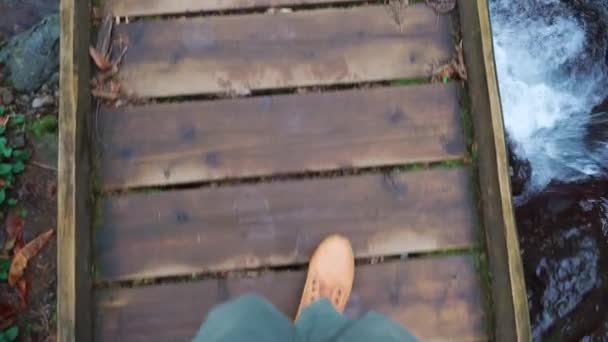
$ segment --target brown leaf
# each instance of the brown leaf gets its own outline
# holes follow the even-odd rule
[[[22,309],[27,307],[27,301],[28,287],[29,289],[28,284],[25,278],[21,278],[17,283],[17,287],[19,291],[21,302]]]
[[[16,315],[17,311],[15,307],[11,304],[2,302],[1,304],[0,302],[0,331],[1,331],[11,326],[15,323]]]
[[[97,51],[92,45],[89,49],[89,51],[90,55],[93,60],[98,68],[103,71],[109,70],[112,66],[112,65],[108,58]]]
[[[10,115],[5,115],[7,116],[0,117],[0,126],[6,126],[10,118]]]
[[[28,243],[21,249],[15,253],[9,272],[9,284],[14,287],[22,277],[25,269],[29,260],[36,255],[37,255],[42,248],[48,241],[54,233],[54,229],[50,229],[50,230],[40,235]]]
[[[6,220],[6,225],[5,229],[7,234],[7,238],[5,244],[3,248],[3,252],[7,253],[14,248],[16,243],[22,236],[24,222],[22,217],[18,213],[14,212],[9,214]]]

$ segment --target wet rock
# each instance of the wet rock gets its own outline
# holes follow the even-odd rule
[[[554,184],[524,204],[516,208],[516,213],[525,272],[533,331],[534,341],[579,341],[587,336],[600,336],[605,331],[608,315],[608,193],[608,181],[591,180],[584,183],[574,184]]]
[[[0,63],[5,65],[5,80],[17,90],[30,92],[38,89],[58,70],[59,64],[59,15],[51,15],[41,21],[29,30],[15,36],[5,45],[0,50]]]
[[[513,196],[517,197],[523,195],[526,189],[528,183],[532,174],[532,170],[530,162],[517,156],[517,155],[514,151],[514,146],[510,139],[507,139],[508,143],[508,150],[510,170],[511,182]]]
[[[14,99],[12,92],[9,88],[4,87],[0,87],[0,105],[8,105],[13,103]]]
[[[0,0],[0,11],[1,15],[0,26],[0,43],[9,38],[30,28],[46,16],[57,13],[59,9],[59,0]]]

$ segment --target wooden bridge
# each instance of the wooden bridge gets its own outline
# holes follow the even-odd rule
[[[529,332],[526,301],[510,200],[501,112],[494,72],[486,1],[466,0],[450,14],[440,14],[420,1],[403,7],[396,2],[321,0],[107,0],[102,10],[122,19],[110,37],[114,58],[127,49],[115,81],[129,100],[90,106],[89,67],[89,3],[72,0],[63,0],[61,144],[59,195],[59,341],[186,341],[191,339],[212,306],[248,292],[260,293],[293,317],[303,287],[307,260],[322,237],[340,232],[352,240],[357,258],[355,288],[346,313],[353,318],[374,309],[404,325],[422,341],[528,341]],[[456,81],[436,74],[440,66],[458,59],[457,45],[463,40],[469,82]]]

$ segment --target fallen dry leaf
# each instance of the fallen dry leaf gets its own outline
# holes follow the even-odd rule
[[[8,303],[0,303],[0,331],[1,331],[13,325],[15,322],[17,310],[14,306]]]
[[[50,230],[40,235],[28,243],[22,248],[17,251],[14,255],[9,274],[9,284],[14,287],[22,277],[25,269],[29,260],[36,255],[37,255],[42,248],[49,240],[54,233],[54,229],[50,229]]]
[[[21,305],[23,309],[27,306],[27,302],[28,284],[25,278],[21,278],[17,283],[17,287],[19,291],[21,301]]]
[[[4,245],[3,250],[4,253],[7,253],[14,248],[16,243],[22,236],[23,229],[24,223],[23,218],[17,213],[10,213],[6,220],[6,225],[5,229],[7,234],[7,238]]]
[[[6,116],[0,117],[0,126],[6,126],[8,122],[10,119],[10,115],[8,115]]]
[[[109,70],[112,66],[112,64],[107,57],[106,57],[99,52],[93,47],[91,46],[89,50],[90,55],[93,60],[98,68],[103,71]]]

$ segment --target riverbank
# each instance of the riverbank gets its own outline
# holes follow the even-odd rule
[[[0,12],[2,16],[0,23],[0,53],[11,56],[0,56],[0,124],[2,152],[0,171],[11,168],[11,173],[0,175],[1,194],[0,199],[0,221],[4,223],[0,233],[0,263],[12,269],[20,249],[43,234],[55,228],[57,215],[56,188],[58,88],[58,55],[54,47],[58,44],[58,1],[52,0],[0,0]],[[15,277],[8,273],[0,277],[0,341],[19,341],[56,341],[56,245],[54,235],[49,242],[42,246],[36,255],[29,259],[23,275],[14,285],[8,283]],[[20,53],[7,53],[11,44],[19,47]],[[28,70],[17,68],[22,61]],[[27,89],[19,89],[24,83]],[[34,41],[41,47],[36,49]],[[22,71],[30,73],[26,76]]]

